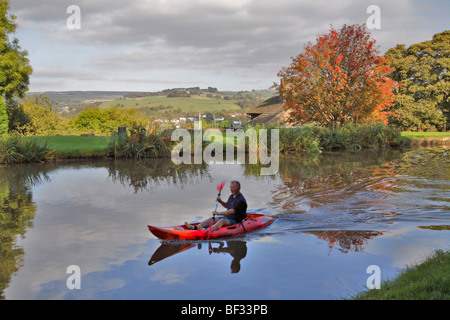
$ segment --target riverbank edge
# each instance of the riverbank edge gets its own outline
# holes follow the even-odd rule
[[[56,148],[51,154],[51,156],[47,157],[44,162],[52,161],[57,162],[74,161],[97,160],[113,160],[121,157],[116,157],[108,155],[108,147],[109,146],[105,145],[104,149],[93,152],[81,153],[81,155],[77,149],[75,153],[65,151],[60,153]],[[418,148],[435,147],[450,147],[450,135],[445,137],[419,137],[415,138],[407,137],[403,137],[403,141],[401,145],[392,148],[413,148],[420,147]],[[170,153],[169,155],[156,157],[154,158],[170,158]],[[8,166],[12,164],[0,163],[0,166]],[[338,152],[341,150],[337,150]]]
[[[395,279],[383,281],[380,285],[380,289],[372,289],[361,292],[352,297],[353,300],[450,300],[450,276],[447,271],[450,270],[450,251],[437,250],[424,261],[413,266],[407,267],[399,273]]]
[[[398,147],[392,147],[395,148],[402,148],[425,147],[435,147],[450,146],[450,137],[435,137],[415,138],[411,138],[403,137],[403,143]],[[106,160],[107,159],[113,159],[116,157],[107,155],[107,145],[104,151],[95,153],[91,153],[84,155],[77,154],[75,155],[68,153],[59,153],[57,152],[50,158],[47,160],[62,161],[87,160],[100,159]],[[161,156],[158,158],[170,158],[170,154],[167,156]]]

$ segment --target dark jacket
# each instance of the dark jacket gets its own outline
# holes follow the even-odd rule
[[[234,220],[239,223],[247,216],[246,209],[247,211],[247,203],[245,198],[242,193],[238,193],[240,194],[235,197],[231,194],[226,203],[227,207],[227,211],[229,209],[234,209],[236,213],[229,215],[227,215],[227,218],[235,219]]]

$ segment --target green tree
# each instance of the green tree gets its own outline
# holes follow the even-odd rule
[[[10,9],[8,0],[0,0],[0,93],[7,101],[12,100],[14,96],[23,97],[28,88],[29,82],[29,77],[32,72],[32,69],[27,58],[28,52],[20,48],[18,39],[14,38],[10,40],[10,35],[14,34],[17,27],[14,15],[8,13],[9,8]]]
[[[403,130],[415,130],[432,131],[445,129],[446,125],[450,119],[450,30],[434,35],[432,40],[418,43],[406,48],[404,44],[400,44],[386,52],[385,56],[394,70],[390,77],[401,84],[396,91],[396,100],[391,111],[399,116],[391,116],[390,122]]]
[[[0,136],[3,135],[5,135],[8,131],[8,116],[6,110],[6,106],[3,97],[0,96]]]
[[[60,115],[53,111],[53,106],[50,101],[49,98],[43,95],[36,95],[32,96],[28,96],[20,102],[20,107],[27,121],[16,128],[15,130],[25,135],[51,135],[67,133],[67,122]]]
[[[123,127],[131,128],[134,126],[145,126],[148,121],[143,112],[135,107],[124,108],[116,106],[102,109],[98,107],[90,108],[86,108],[78,114],[76,118],[71,121],[71,125],[76,129],[82,132],[92,132],[98,134],[110,134],[117,131],[118,127]]]

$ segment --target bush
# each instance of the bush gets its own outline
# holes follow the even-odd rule
[[[279,139],[280,153],[285,153],[283,154],[298,152],[305,154],[316,154],[321,152],[320,147],[320,133],[321,129],[319,127],[309,126],[297,128],[289,128],[281,129]]]
[[[335,129],[322,129],[321,134],[321,147],[325,150],[356,150],[366,148],[387,148],[400,146],[403,140],[400,132],[383,124],[377,124],[373,125],[360,126],[350,125]]]
[[[120,108],[116,106],[108,108],[102,109],[98,107],[90,108],[86,108],[80,113],[71,122],[72,127],[80,132],[93,133],[100,135],[104,134],[111,135],[119,127],[125,127],[144,126],[147,122],[145,115],[140,110],[134,107],[126,108]]]
[[[279,150],[280,154],[290,154],[294,153],[299,154],[310,155],[319,154],[323,150],[329,151],[334,150],[356,150],[368,148],[388,148],[402,145],[403,139],[400,132],[383,124],[378,124],[374,125],[369,125],[361,126],[349,125],[334,129],[308,125],[296,128],[281,128],[279,132]],[[259,125],[253,128],[258,132],[263,126]],[[267,127],[267,129],[274,129],[274,127]],[[271,136],[270,131],[267,137]]]

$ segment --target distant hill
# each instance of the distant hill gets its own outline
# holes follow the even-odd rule
[[[107,101],[111,101],[120,98],[122,98],[126,95],[132,92],[118,91],[64,91],[60,92],[56,91],[48,91],[44,92],[31,92],[27,95],[34,95],[41,94],[49,98],[53,105],[55,105],[58,111],[60,111],[66,107],[73,108],[79,108],[80,110],[85,107],[99,102]]]
[[[229,91],[221,92],[214,88],[201,89],[197,87],[191,88],[182,88],[168,89],[156,92],[103,91],[67,91],[59,92],[55,91],[39,92],[32,92],[27,95],[42,94],[48,97],[59,112],[64,111],[73,116],[87,107],[94,106],[98,106],[104,108],[113,106],[142,108],[147,115],[154,118],[166,116],[197,115],[201,112],[220,113],[236,113],[258,105],[267,99],[273,96],[272,92],[266,90],[258,91],[245,91],[233,92]]]

